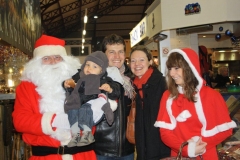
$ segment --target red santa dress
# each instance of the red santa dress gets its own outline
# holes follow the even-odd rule
[[[200,75],[200,71],[198,57],[194,51],[190,49],[173,49],[169,54],[176,52],[180,53],[188,63],[199,83],[196,89],[196,102],[194,103],[187,100],[184,96],[182,88],[178,86],[179,94],[176,99],[170,97],[170,93],[167,89],[163,95],[160,104],[160,108],[157,120],[155,124],[156,127],[160,127],[160,132],[163,142],[171,148],[171,155],[176,156],[180,146],[183,142],[193,138],[193,142],[190,142],[189,145],[183,148],[182,155],[185,157],[198,157],[198,155],[195,155],[195,145],[197,137],[202,137],[202,141],[207,142],[206,151],[203,155],[203,159],[210,160],[217,160],[218,158],[216,148],[216,146],[232,134],[232,128],[236,127],[236,124],[230,119],[227,107],[225,102],[221,94],[207,86],[205,86],[205,82]]]

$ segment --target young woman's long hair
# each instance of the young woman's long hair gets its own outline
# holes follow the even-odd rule
[[[169,92],[170,90],[171,96],[172,97],[177,98],[179,93],[177,88],[178,86],[170,75],[169,69],[173,68],[171,67],[176,67],[184,69],[183,70],[183,81],[184,79],[183,91],[186,98],[190,101],[195,102],[194,93],[195,95],[196,89],[197,84],[198,86],[198,81],[192,71],[188,64],[181,54],[174,52],[169,57],[166,63],[166,65],[168,69],[166,76],[166,79]]]

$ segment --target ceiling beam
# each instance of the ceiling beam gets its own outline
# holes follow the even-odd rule
[[[114,0],[117,2],[114,4],[119,4],[119,6],[111,6],[112,0],[107,0],[109,1],[106,1],[98,4],[100,5],[88,8],[88,20],[89,18],[88,22],[91,23],[89,22],[94,22],[95,19],[93,17],[95,13],[97,7],[99,8],[97,13],[99,18],[106,14],[107,14],[118,8],[122,5],[126,4],[131,1],[133,0]],[[81,28],[81,23],[77,22],[79,23],[76,23],[76,25],[72,25],[72,28],[69,28],[69,30],[66,30],[63,34],[65,34],[66,35],[68,31],[71,31],[70,32],[74,30],[75,30],[75,32],[78,27]],[[62,36],[64,35],[60,35]]]

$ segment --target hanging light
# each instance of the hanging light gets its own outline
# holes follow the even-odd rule
[[[85,41],[84,37],[86,34],[86,24],[88,19],[87,14],[87,8],[85,8],[84,22],[84,25],[82,35],[82,55],[84,52],[84,45]]]
[[[87,23],[87,16],[85,14],[84,19],[84,23]]]

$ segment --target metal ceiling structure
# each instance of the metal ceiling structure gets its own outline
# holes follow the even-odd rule
[[[85,12],[86,7],[87,9],[88,21],[86,27],[86,38],[91,38],[93,43],[97,43],[97,41],[107,35],[114,33],[119,35],[125,38],[130,39],[129,32],[145,17],[145,12],[154,0],[40,0],[41,17],[43,30],[44,33],[50,35],[61,38],[81,38],[84,24],[83,19]],[[97,19],[93,19],[96,14],[98,17]]]

